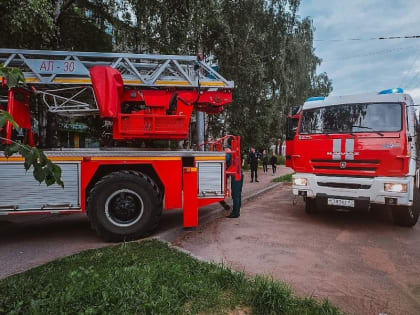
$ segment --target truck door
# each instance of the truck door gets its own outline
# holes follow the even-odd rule
[[[296,134],[299,121],[299,115],[295,115],[293,116],[289,116],[287,117],[286,126],[286,148],[285,165],[288,167],[292,167],[292,157],[293,153],[294,139]]]

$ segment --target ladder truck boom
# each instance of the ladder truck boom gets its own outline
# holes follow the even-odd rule
[[[149,234],[157,227],[163,211],[183,208],[183,225],[186,229],[198,226],[198,208],[206,205],[224,200],[229,195],[227,176],[239,177],[241,173],[240,154],[240,137],[230,135],[203,145],[209,151],[176,150],[172,151],[134,148],[106,148],[72,149],[54,148],[45,151],[46,155],[61,167],[64,187],[46,187],[37,183],[30,172],[25,173],[22,156],[6,158],[0,150],[0,215],[86,213],[95,231],[107,241],[123,241],[139,238]],[[72,118],[80,116],[96,115],[112,124],[114,140],[151,139],[182,140],[188,137],[190,120],[193,110],[214,114],[220,113],[232,100],[233,82],[227,80],[199,58],[191,56],[35,50],[0,49],[0,62],[5,66],[19,68],[24,74],[26,85],[8,89],[5,78],[0,78],[0,110],[8,111],[27,136],[25,141],[32,146],[36,144],[32,129],[29,103],[30,97],[35,96],[46,104],[50,113]],[[12,143],[14,132],[9,122],[0,132],[0,145]],[[222,144],[230,140],[231,152],[225,153]],[[226,168],[226,154],[231,154],[232,165]]]
[[[198,57],[192,56],[144,54],[87,52],[41,50],[0,49],[0,62],[6,66],[17,67],[23,70],[27,83],[42,85],[85,84],[91,84],[89,76],[89,69],[96,65],[109,66],[120,71],[126,85],[149,87],[163,87],[204,88],[212,87],[234,89],[234,81],[228,81]]]
[[[113,122],[113,136],[115,140],[142,139],[161,139],[182,140],[188,138],[188,128],[193,108],[208,113],[220,113],[225,105],[231,103],[234,83],[227,80],[199,58],[190,56],[114,53],[105,53],[4,49],[0,49],[0,62],[7,66],[16,67],[22,70],[27,84],[40,95],[50,112],[71,117],[89,115],[98,115]]]

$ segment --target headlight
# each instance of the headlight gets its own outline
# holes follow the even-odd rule
[[[307,186],[307,184],[308,180],[305,178],[293,178],[293,185],[300,186]]]
[[[407,184],[395,183],[385,183],[384,186],[384,190],[388,192],[407,192]]]

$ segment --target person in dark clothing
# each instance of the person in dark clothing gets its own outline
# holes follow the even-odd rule
[[[268,158],[267,151],[265,150],[263,151],[262,160],[263,172],[266,173],[268,172]]]
[[[276,172],[277,164],[277,158],[275,154],[273,152],[273,154],[270,160],[270,163],[272,167],[273,176],[275,176]]]
[[[243,184],[244,174],[242,168],[241,171],[241,179],[236,181],[235,176],[231,176],[231,185],[232,197],[233,205],[231,214],[226,217],[231,218],[237,218],[240,216],[241,200],[241,196]]]
[[[259,182],[257,178],[258,161],[259,157],[258,153],[255,152],[255,148],[251,148],[251,149],[248,156],[248,164],[250,165],[251,173],[251,182],[253,182],[255,177],[255,182]]]
[[[232,208],[233,208],[231,213],[226,217],[229,218],[237,218],[240,216],[241,200],[241,196],[243,184],[244,175],[242,167],[243,165],[243,160],[241,157],[241,179],[236,181],[235,176],[230,176],[231,178],[231,189],[233,205]],[[229,152],[226,156],[226,163],[227,169],[231,164],[231,160],[232,158],[230,153]],[[230,151],[230,147],[225,148],[226,153]],[[226,206],[225,208],[227,210],[228,210]]]

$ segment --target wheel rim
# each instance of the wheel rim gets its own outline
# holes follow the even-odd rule
[[[111,194],[107,199],[105,205],[105,213],[108,220],[113,224],[120,227],[127,227],[131,226],[135,224],[140,220],[142,216],[144,211],[144,207],[142,199],[136,192],[128,189],[121,189]]]
[[[408,207],[408,213],[410,218],[414,218],[414,214],[413,207]]]

